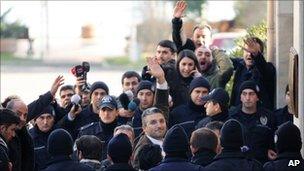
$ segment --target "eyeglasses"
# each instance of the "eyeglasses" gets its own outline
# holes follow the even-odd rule
[[[68,94],[61,95],[61,99],[65,98],[66,97],[70,97],[74,95],[75,94],[70,93]]]

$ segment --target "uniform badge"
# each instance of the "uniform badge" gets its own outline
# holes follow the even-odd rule
[[[263,125],[267,125],[268,120],[266,116],[261,116],[260,119],[261,124]]]

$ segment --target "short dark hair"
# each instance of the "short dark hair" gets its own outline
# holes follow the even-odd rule
[[[127,78],[136,77],[138,80],[139,83],[141,81],[141,77],[140,76],[137,72],[133,71],[129,71],[125,72],[122,76],[121,81],[122,85],[124,82],[124,78]]]
[[[174,42],[173,42],[169,40],[161,40],[158,44],[158,46],[167,47],[165,48],[170,48],[170,51],[173,53],[177,52],[177,48]]]
[[[71,85],[65,85],[61,87],[59,91],[59,94],[61,94],[61,92],[67,90],[71,90],[75,93],[74,87]]]
[[[213,122],[209,122],[208,125],[207,123],[205,127],[210,129],[214,131],[217,130],[221,130],[221,128],[222,128],[224,123],[220,121],[211,121]]]
[[[200,128],[191,133],[192,134],[190,139],[190,143],[192,147],[199,149],[206,149],[213,150],[215,153],[218,143],[218,138],[216,134],[211,130],[207,128]]]
[[[144,110],[141,116],[142,120],[142,125],[145,126],[146,125],[145,118],[150,115],[152,115],[156,113],[160,113],[163,114],[163,113],[159,108],[155,107],[149,107],[151,108],[146,108],[148,109]]]
[[[194,64],[198,71],[201,73],[201,70],[200,65],[195,54],[192,50],[184,49],[186,50],[182,50],[178,55],[176,63],[176,68],[178,73],[180,73],[179,68],[179,64],[181,60],[185,57],[187,57],[193,60],[194,62]]]
[[[82,157],[83,155],[84,159],[89,159],[100,160],[100,159],[102,155],[102,143],[100,139],[93,135],[84,135],[77,139],[76,139],[75,143],[77,148],[77,150],[82,152]]]
[[[16,113],[9,109],[7,109],[3,108],[5,109],[0,109],[0,125],[5,125],[7,127],[13,124],[19,124],[20,120],[19,116]]]

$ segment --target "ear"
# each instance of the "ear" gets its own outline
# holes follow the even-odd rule
[[[5,125],[1,125],[0,128],[0,133],[4,132],[6,130],[6,126]]]
[[[221,112],[222,112],[221,108],[219,104],[220,103],[216,103],[216,111],[220,113]]]

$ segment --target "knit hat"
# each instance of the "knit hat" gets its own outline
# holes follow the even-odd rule
[[[115,99],[114,98],[114,97],[108,95],[104,97],[103,97],[100,103],[100,109],[101,109],[105,107],[107,107],[111,109],[117,109],[117,103]]]
[[[203,96],[202,99],[202,100],[206,102],[206,101],[210,101],[211,100],[217,102],[221,107],[222,108],[224,106],[228,106],[229,100],[229,94],[222,88],[216,88],[212,90],[207,96]]]
[[[142,170],[148,170],[153,167],[157,166],[162,160],[162,158],[161,149],[159,145],[151,144],[146,144],[148,145],[144,145],[139,151],[138,156],[139,164],[139,168]]]
[[[250,89],[254,91],[255,91],[255,93],[259,96],[260,89],[258,85],[253,81],[249,80],[250,81],[245,81],[241,84],[240,88],[239,93],[242,94],[242,91],[245,89]]]
[[[236,149],[240,150],[244,143],[243,136],[243,132],[241,124],[237,120],[233,119],[229,119],[229,120],[225,122],[221,130],[221,135],[220,140],[221,146],[225,149]]]
[[[49,114],[53,116],[54,118],[56,116],[54,107],[51,105],[49,105],[43,109],[36,117],[37,118],[43,114]]]
[[[72,154],[73,150],[73,140],[71,136],[66,130],[62,129],[57,129],[53,131],[52,131],[48,138],[47,145],[47,149],[49,153],[53,156],[60,155],[68,155]]]
[[[112,138],[109,142],[108,145],[108,154],[111,158],[114,163],[124,163],[128,162],[132,154],[132,146],[130,141],[127,135],[122,133],[120,133]]]
[[[189,145],[189,144],[186,132],[185,131],[180,125],[175,125],[169,129],[166,134],[163,143],[163,149],[166,154],[166,155],[171,154],[184,154],[188,151]]]
[[[136,96],[140,90],[147,89],[153,92],[155,91],[155,87],[153,86],[152,82],[146,80],[142,80],[139,84],[136,91]]]
[[[107,95],[109,94],[109,89],[107,85],[103,82],[101,81],[96,81],[98,82],[94,82],[91,87],[90,90],[90,98],[92,94],[96,89],[100,88],[106,91]]]
[[[275,143],[278,153],[287,152],[300,152],[302,145],[301,136],[299,128],[291,122],[290,121],[281,125],[275,133]]]
[[[210,85],[208,81],[208,79],[207,81],[204,77],[200,76],[201,77],[196,77],[191,81],[189,90],[189,94],[191,94],[193,90],[194,89],[198,87],[204,87],[208,89],[209,92],[210,90]]]

